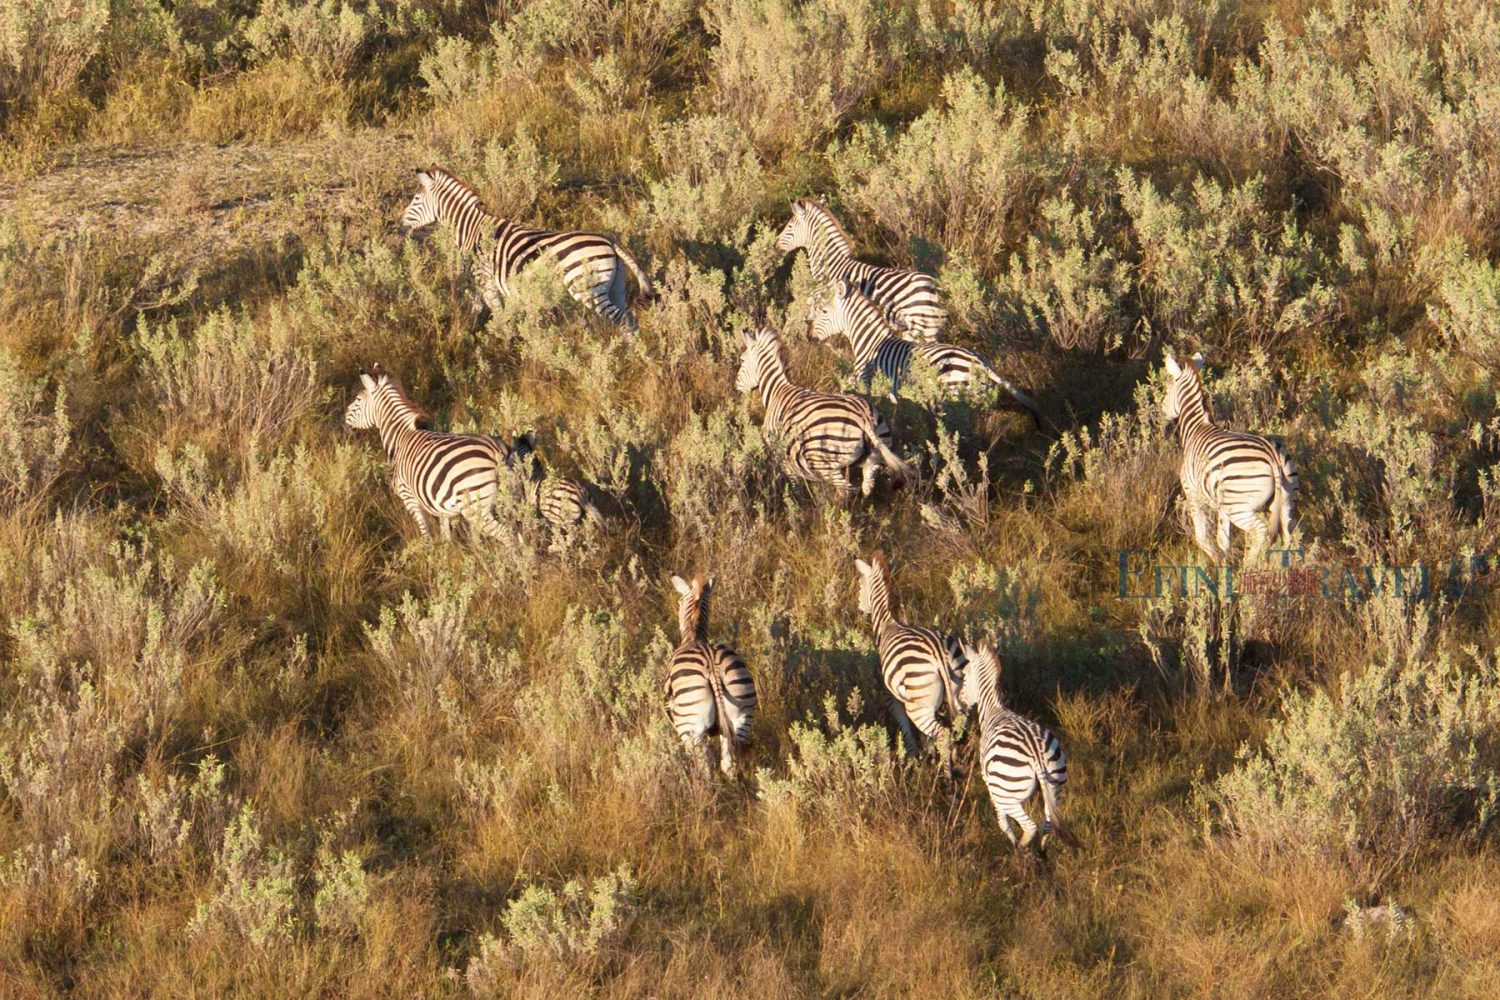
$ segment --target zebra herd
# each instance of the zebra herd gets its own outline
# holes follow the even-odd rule
[[[1068,757],[1053,733],[1005,708],[1000,691],[1000,661],[991,644],[968,645],[951,635],[900,621],[891,566],[881,552],[856,561],[859,610],[870,619],[891,709],[909,753],[932,751],[953,774],[953,725],[977,709],[981,772],[1000,826],[1015,847],[1028,847],[1040,832],[1023,805],[1040,789],[1044,813],[1040,844],[1051,834],[1074,844],[1059,814]],[[891,398],[917,362],[931,366],[949,391],[979,379],[995,385],[1042,427],[1039,406],[972,350],[937,341],[948,320],[937,281],[921,271],[878,266],[856,259],[850,235],[821,202],[798,200],[775,245],[785,254],[804,249],[819,292],[808,315],[808,332],[821,342],[843,335],[851,346],[856,373],[869,390],[879,375],[890,385]],[[493,509],[499,491],[511,484],[543,522],[561,531],[601,518],[582,483],[546,475],[532,433],[506,441],[486,435],[440,433],[394,375],[376,366],[361,376],[362,388],[345,413],[348,427],[377,430],[391,468],[393,489],[425,538],[435,517],[445,541],[459,518],[482,538],[501,539],[505,530]],[[1216,426],[1201,380],[1202,355],[1180,361],[1168,356],[1163,416],[1176,421],[1183,454],[1179,476],[1197,545],[1215,562],[1230,555],[1231,525],[1249,535],[1251,561],[1278,535],[1288,535],[1299,480],[1285,449],[1269,439]],[[460,251],[473,257],[483,303],[496,313],[519,272],[542,260],[559,271],[571,297],[629,332],[638,329],[627,295],[626,270],[634,274],[642,297],[655,295],[651,281],[633,259],[608,237],[589,232],[556,232],[524,227],[489,213],[473,189],[445,169],[416,170],[418,187],[401,220],[412,232],[442,221],[452,227]],[[883,476],[899,487],[914,473],[893,449],[889,426],[865,395],[800,388],[787,374],[781,335],[768,328],[745,336],[735,388],[763,397],[765,432],[783,445],[788,471],[804,479],[836,485],[845,500],[871,496]],[[663,694],[669,721],[685,747],[712,768],[711,737],[720,738],[720,768],[729,775],[750,736],[757,702],[753,675],[742,657],[726,645],[709,642],[708,612],[715,579],[673,577],[681,641],[670,658]],[[1209,519],[1217,519],[1216,538],[1209,539]]]

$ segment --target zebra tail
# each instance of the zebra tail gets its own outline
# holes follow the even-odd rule
[[[715,700],[715,707],[717,715],[717,726],[721,739],[728,740],[737,752],[742,744],[730,723],[730,718],[727,708],[727,696],[724,690],[723,679],[716,662],[708,670],[709,679]]]
[[[879,455],[885,468],[891,472],[898,486],[904,485],[911,480],[911,471],[909,465],[889,448],[872,427],[862,427],[863,431],[867,440]]]
[[[1056,786],[1045,769],[1038,767],[1037,774],[1043,797],[1045,816],[1050,825],[1049,830],[1064,844],[1075,851],[1081,848],[1081,843],[1064,822],[1060,814],[1060,808],[1056,796]]]
[[[617,255],[629,268],[634,274],[639,286],[641,297],[648,299],[655,299],[658,294],[652,282],[635,260],[622,248],[616,245],[615,250]]]
[[[1277,541],[1278,537],[1283,540],[1289,540],[1291,535],[1291,522],[1293,511],[1293,485],[1283,466],[1278,464],[1273,477],[1273,497],[1270,509],[1270,519],[1271,541]]]
[[[1042,413],[1034,400],[1018,389],[1011,383],[987,365],[984,369],[988,378],[1011,396],[1013,400],[1027,411],[1032,418],[1036,430],[1042,430],[1044,426]]]

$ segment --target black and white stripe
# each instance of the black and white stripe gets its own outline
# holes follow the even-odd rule
[[[625,268],[634,273],[643,296],[655,295],[651,281],[632,258],[612,240],[600,234],[584,232],[558,232],[524,227],[489,213],[469,186],[440,167],[416,170],[419,188],[402,215],[403,225],[414,231],[441,220],[453,225],[460,250],[480,253],[478,283],[487,306],[497,312],[518,273],[543,256],[556,265],[572,297],[607,319],[634,331],[638,324],[629,308]],[[481,249],[481,242],[492,238],[493,248]]]
[[[439,433],[428,428],[426,415],[404,392],[396,378],[376,365],[370,374],[361,374],[363,389],[346,410],[345,424],[354,429],[376,428],[390,463],[393,485],[404,507],[415,519],[424,538],[430,535],[428,516],[439,520],[443,538],[450,540],[453,520],[463,517],[487,537],[499,537],[501,527],[491,506],[498,488],[499,469],[509,461],[510,449],[504,442],[489,436]]]
[[[905,463],[890,449],[890,430],[867,400],[851,394],[818,392],[795,386],[788,377],[782,353],[783,345],[778,333],[767,329],[747,339],[735,387],[742,393],[759,388],[766,407],[765,428],[769,435],[781,438],[785,446],[788,464],[793,473],[807,479],[837,484],[846,498],[853,495],[853,470],[857,465],[862,469],[861,493],[868,498],[882,469],[893,475],[897,483],[905,483],[910,473]]]
[[[813,336],[822,342],[840,334],[847,338],[853,350],[855,369],[868,386],[879,373],[892,383],[892,397],[909,377],[914,358],[922,359],[935,369],[939,382],[950,391],[969,384],[977,377],[989,380],[1030,413],[1037,427],[1041,428],[1041,414],[1034,401],[1001,376],[975,352],[959,346],[943,343],[915,343],[900,338],[882,310],[874,301],[849,282],[840,279],[835,281],[833,290],[811,311],[810,324]]]
[[[815,201],[799,200],[792,203],[792,216],[776,240],[777,249],[786,253],[805,248],[814,278],[821,286],[840,280],[851,282],[880,306],[903,336],[919,342],[936,340],[947,320],[936,279],[920,271],[878,266],[855,259],[853,239],[825,206]]]
[[[591,500],[586,485],[575,480],[553,476],[546,471],[536,450],[535,435],[529,432],[517,437],[513,444],[515,462],[523,469],[527,469],[527,481],[524,488],[527,500],[547,524],[563,531],[569,531],[586,521],[597,526],[603,523],[602,515]],[[529,457],[529,470],[526,462]]]
[[[712,752],[707,738],[716,734],[720,740],[720,768],[727,776],[733,773],[736,756],[749,741],[757,701],[753,678],[743,659],[727,645],[707,642],[709,602],[715,579],[686,581],[676,575],[670,579],[680,598],[678,613],[681,641],[670,660],[664,694],[669,721],[690,754],[701,748],[707,769],[712,769]]]
[[[1000,663],[993,647],[987,643],[974,648],[963,646],[968,662],[961,691],[961,701],[965,711],[977,704],[980,724],[979,752],[983,777],[1001,828],[1015,847],[1027,848],[1038,833],[1037,826],[1025,810],[1025,803],[1040,788],[1044,811],[1040,845],[1044,848],[1050,832],[1071,846],[1078,844],[1061,820],[1060,808],[1062,791],[1068,777],[1068,757],[1056,736],[1044,727],[1004,707],[999,690]],[[1011,826],[1012,821],[1022,831],[1019,841]]]
[[[1277,442],[1261,436],[1224,430],[1215,425],[1200,374],[1204,359],[1200,353],[1182,362],[1168,355],[1165,367],[1173,380],[1162,402],[1166,420],[1176,420],[1183,453],[1179,474],[1193,526],[1196,544],[1214,561],[1229,557],[1232,526],[1252,536],[1247,561],[1252,562],[1278,537],[1290,538],[1293,509],[1299,485],[1297,472],[1285,449]],[[1217,518],[1216,539],[1209,539],[1209,514]]]
[[[892,700],[892,709],[910,752],[918,751],[917,731],[935,746],[942,762],[952,770],[952,737],[950,727],[961,712],[958,697],[966,660],[958,640],[932,629],[904,625],[896,617],[892,575],[883,553],[877,552],[870,563],[855,559],[860,576],[859,609],[871,618],[876,638],[883,680]]]

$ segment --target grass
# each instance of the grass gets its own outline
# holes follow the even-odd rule
[[[109,5],[80,39],[18,2],[0,3],[31,62],[0,61],[0,552],[0,916],[0,994],[17,997],[178,995],[517,996],[1492,996],[1500,938],[1494,814],[1500,785],[1497,332],[1500,148],[1489,109],[1500,77],[1494,14],[1483,4],[1140,4],[646,3]],[[804,336],[809,269],[773,251],[789,198],[823,193],[871,259],[940,272],[954,316],[950,332],[1039,400],[1058,436],[972,401],[933,415],[916,385],[898,407],[876,398],[922,481],[852,511],[786,475],[761,431],[762,404],[732,390],[742,331],[781,329],[795,381],[825,390],[852,384],[846,353]],[[853,562],[881,547],[895,558],[903,618],[997,643],[1007,701],[1061,733],[1073,761],[1064,809],[1084,848],[1035,862],[1012,857],[973,769],[953,788],[896,752]],[[1163,352],[1202,350],[1222,420],[1284,439],[1302,474],[1298,542],[1335,585],[1331,596],[1120,599],[1120,550],[1176,566],[1197,558],[1174,504],[1177,441],[1159,421]],[[537,434],[550,471],[595,483],[610,526],[564,546],[524,523],[516,545],[423,542],[393,494],[379,447],[340,424],[361,372],[378,359],[447,430]],[[581,314],[552,282],[532,281],[483,325],[448,234],[413,241],[395,225],[417,165],[447,164],[521,221],[617,235],[662,289],[633,341]],[[746,657],[761,692],[752,769],[735,783],[697,779],[663,717],[660,684],[677,635],[671,574],[717,576],[710,632]],[[1426,564],[1433,589],[1415,601],[1348,591],[1342,571],[1368,589]],[[1350,931],[1345,914],[1393,902],[1413,917],[1396,930]]]

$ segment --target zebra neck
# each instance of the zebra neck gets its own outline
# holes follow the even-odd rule
[[[872,597],[872,608],[870,616],[877,641],[884,631],[897,624],[894,616],[891,610],[888,595],[882,591],[877,591]]]
[[[783,366],[779,365],[762,370],[759,380],[759,384],[764,404],[770,408],[779,396],[783,396],[792,386]]]
[[[821,282],[840,276],[837,266],[853,258],[849,248],[829,235],[819,232],[810,240],[808,248],[809,263],[815,279]]]
[[[383,447],[389,459],[393,460],[406,444],[410,442],[418,432],[413,422],[409,420],[403,421],[399,419],[388,419],[381,422],[378,428]]]
[[[479,249],[484,236],[503,223],[501,219],[481,210],[477,209],[472,212],[466,212],[454,221],[458,248],[464,252],[473,252]]]
[[[1200,383],[1193,382],[1183,386],[1179,394],[1178,431],[1180,440],[1185,443],[1195,434],[1215,426],[1208,405],[1206,395]]]
[[[708,633],[707,622],[707,617],[699,603],[695,601],[681,609],[679,619],[680,632],[683,645],[706,642]]]

